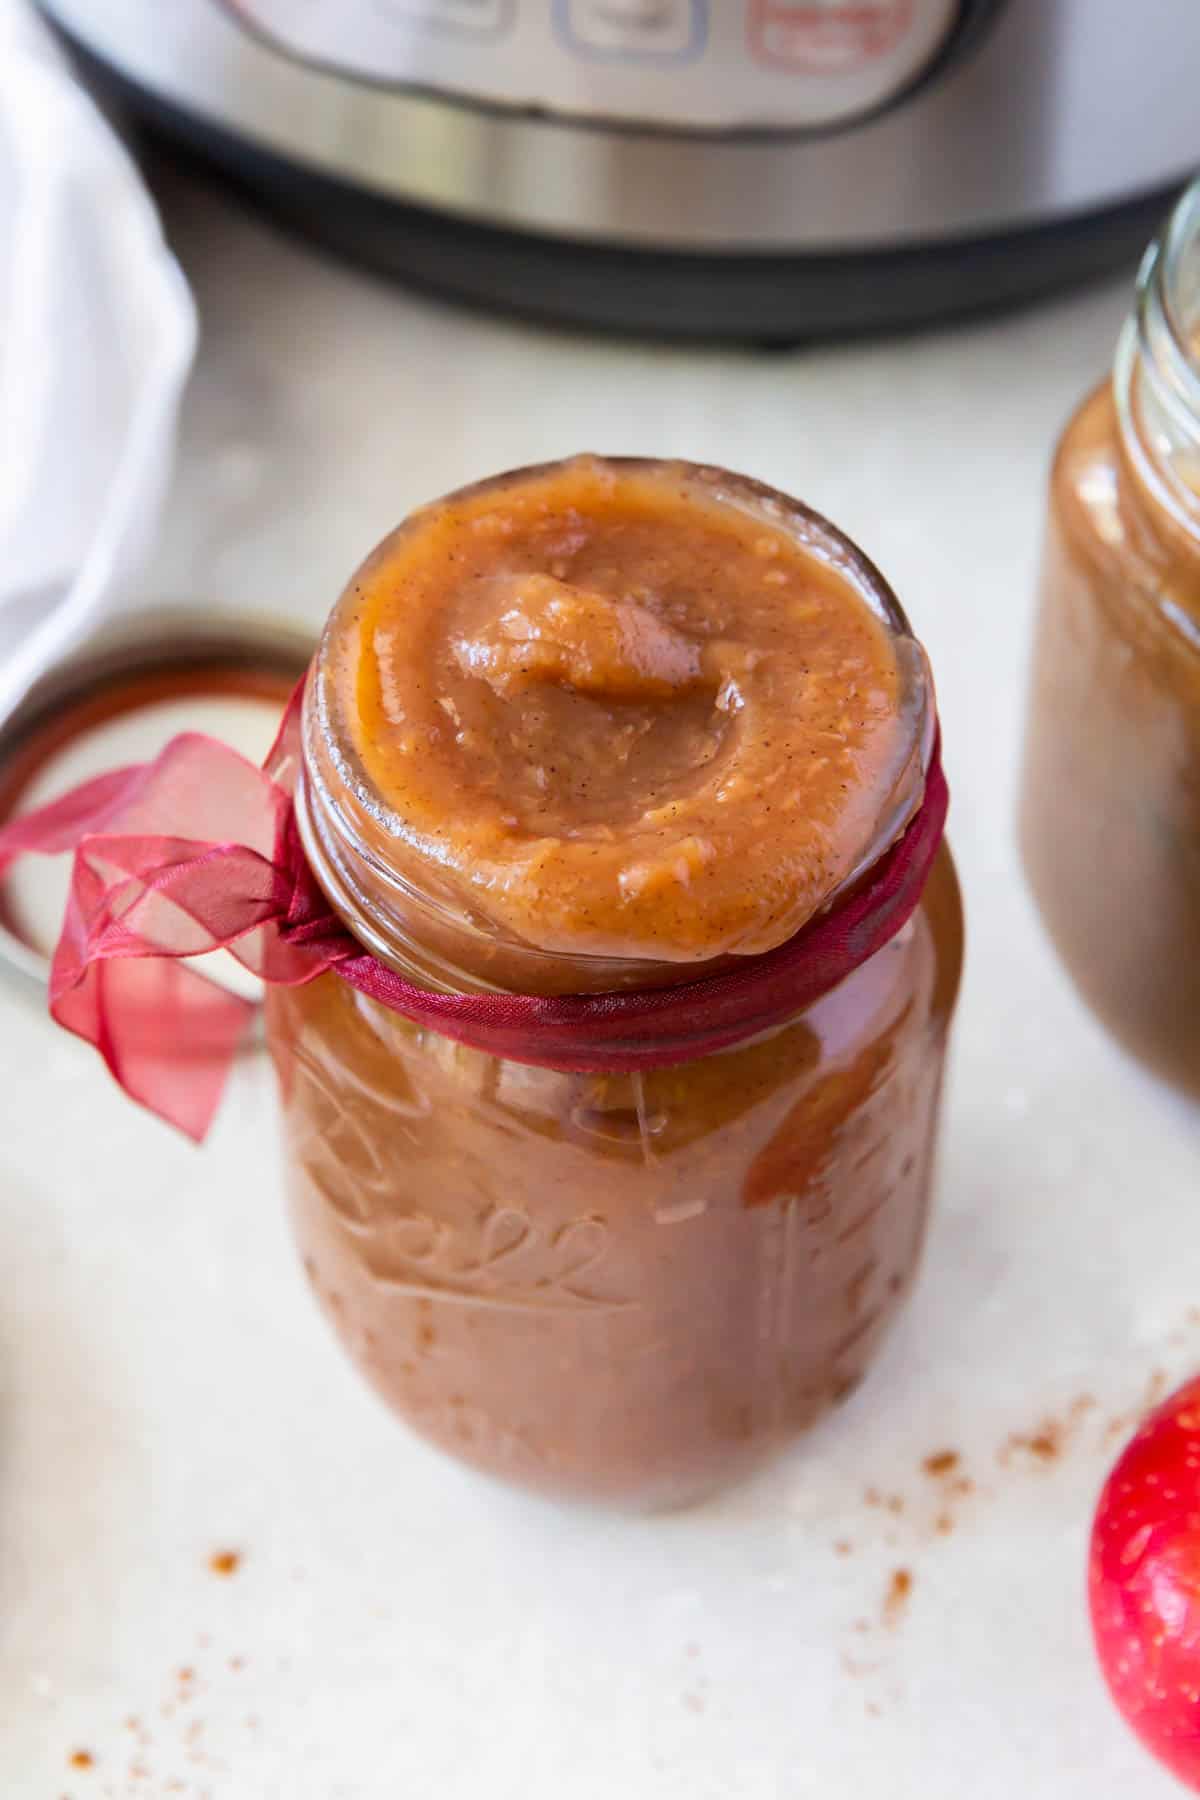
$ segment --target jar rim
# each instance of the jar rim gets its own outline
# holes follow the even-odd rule
[[[1122,442],[1139,483],[1176,526],[1193,539],[1200,531],[1200,491],[1187,472],[1200,465],[1200,176],[1182,194],[1143,256],[1137,279],[1135,304],[1119,339],[1114,365],[1113,391]]]
[[[436,867],[422,868],[419,884],[382,856],[371,839],[409,841],[405,818],[383,800],[367,773],[342,722],[342,705],[325,656],[365,574],[391,554],[397,540],[419,529],[429,507],[413,510],[357,567],[330,614],[306,692],[303,723],[303,767],[297,789],[297,819],[313,868],[350,929],[379,957],[407,975],[450,990],[490,986],[454,962],[442,967],[413,964],[408,934],[379,929],[379,896],[391,896],[383,914],[453,913],[467,943],[499,945],[530,959],[534,985],[538,970],[571,967],[577,984],[546,991],[601,992],[629,986],[672,985],[748,959],[734,952],[707,962],[655,962],[546,948],[506,936],[492,920],[473,914],[460,892],[439,891]],[[895,648],[901,684],[900,710],[911,722],[911,746],[906,763],[920,772],[909,793],[899,778],[900,802],[884,817],[850,873],[824,900],[825,910],[859,882],[903,832],[919,806],[937,729],[928,662],[900,601],[878,567],[847,534],[816,510],[759,480],[714,465],[673,458],[604,455],[587,459],[620,472],[678,473],[702,486],[716,502],[729,505],[784,533],[847,580],[886,630]],[[580,459],[562,458],[516,467],[465,485],[431,503],[435,506],[453,505],[558,473]],[[359,874],[364,876],[376,906],[365,910],[361,903]]]
[[[1138,282],[1156,295],[1178,364],[1174,372],[1181,388],[1189,395],[1194,416],[1200,421],[1200,175],[1183,192],[1169,216],[1162,233],[1149,248]],[[1189,255],[1197,258],[1196,292],[1190,298],[1184,291]]]

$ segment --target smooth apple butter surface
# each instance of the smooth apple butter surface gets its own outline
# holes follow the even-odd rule
[[[689,979],[783,941],[882,854],[920,804],[933,721],[924,660],[883,580],[833,528],[752,482],[687,466],[581,460],[492,481],[416,514],[359,571],[332,615],[310,690],[301,814],[315,870],[353,931],[412,978],[437,986],[497,987],[564,993]],[[926,1220],[944,1047],[961,965],[961,912],[952,866],[944,849],[917,913],[898,936],[804,1013],[727,1051],[640,1073],[585,1074],[538,1068],[458,1045],[326,975],[305,988],[270,990],[267,1013],[287,1121],[295,1225],[309,1277],[351,1354],[391,1406],[434,1441],[480,1467],[554,1491],[644,1505],[675,1505],[726,1481],[787,1442],[858,1382],[914,1273]]]

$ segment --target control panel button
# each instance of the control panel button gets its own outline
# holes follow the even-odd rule
[[[399,25],[410,25],[457,35],[494,39],[502,33],[511,21],[512,0],[375,0],[376,9],[383,18]]]
[[[703,49],[707,31],[707,0],[556,0],[556,21],[560,36],[569,48],[583,54],[633,62],[688,61]]]
[[[847,75],[894,51],[915,25],[914,0],[810,0],[794,5],[785,0],[751,0],[748,33],[750,52],[759,63],[807,74]]]

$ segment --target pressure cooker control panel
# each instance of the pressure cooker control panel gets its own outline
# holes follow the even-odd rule
[[[569,117],[605,119],[670,129],[817,128],[846,123],[902,94],[950,48],[965,24],[988,0],[611,0],[303,0],[216,0],[277,52],[374,85],[426,88],[491,105],[538,108]]]

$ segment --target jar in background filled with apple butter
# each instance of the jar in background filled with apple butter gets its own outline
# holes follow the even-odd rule
[[[1054,943],[1083,997],[1115,1035],[1151,1068],[1191,1095],[1200,1096],[1200,183],[1189,189],[1143,263],[1134,310],[1121,335],[1112,376],[1086,399],[1062,434],[1053,466],[1021,804],[1021,846],[1032,890]]]
[[[838,531],[783,496],[725,472],[681,464],[582,458],[489,480],[416,513],[366,561],[333,612],[307,688],[296,815],[312,871],[346,924],[380,962],[430,994],[487,996],[499,1018],[525,1007],[533,1035],[500,1054],[385,1006],[334,973],[267,994],[268,1032],[284,1103],[294,1226],[310,1280],[351,1356],[393,1409],[436,1444],[483,1469],[553,1492],[645,1506],[678,1505],[730,1480],[785,1444],[858,1383],[913,1279],[925,1230],[945,1045],[962,962],[961,908],[944,844],[906,924],[808,1005],[765,1013],[712,1049],[705,1010],[870,887],[877,870],[915,835],[938,745],[926,658],[882,577]],[[633,997],[626,1061],[545,1052],[545,1022],[623,1015]]]

